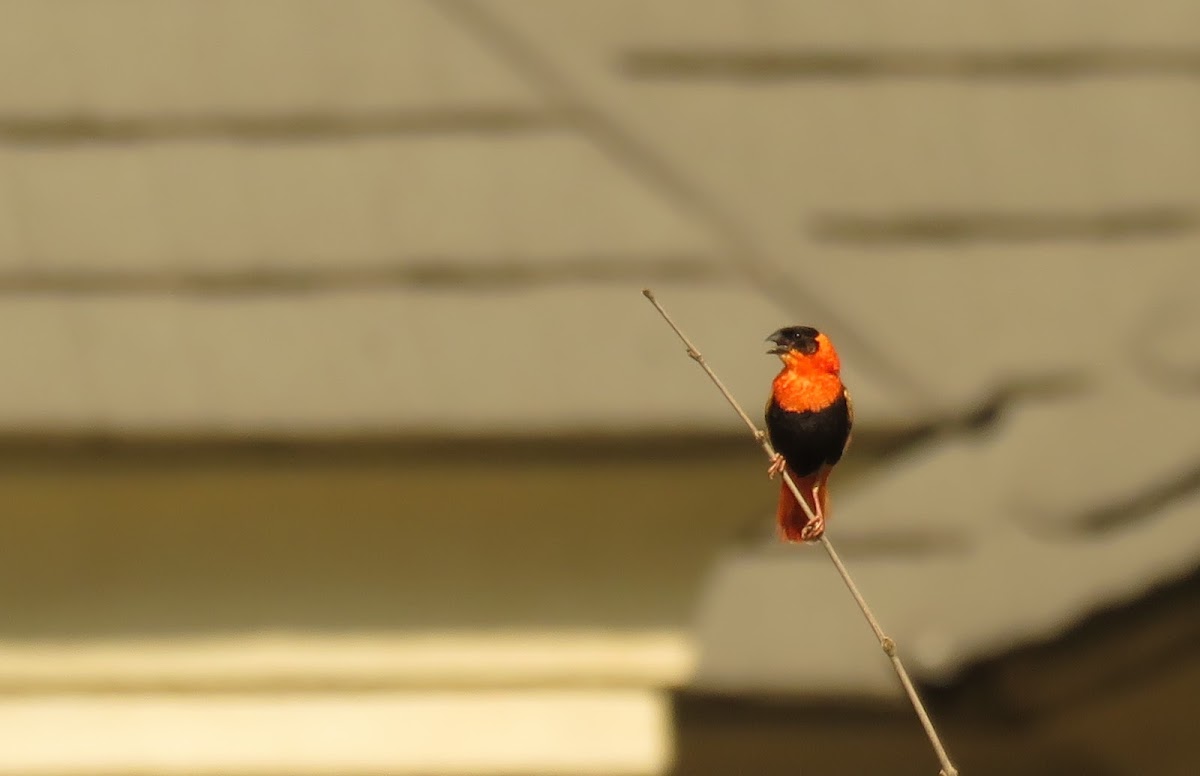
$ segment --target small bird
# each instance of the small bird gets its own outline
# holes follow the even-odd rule
[[[786,482],[782,483],[777,518],[784,539],[788,541],[815,541],[824,533],[827,498],[827,482],[833,466],[838,463],[849,443],[853,421],[853,408],[850,396],[840,378],[840,359],[828,337],[813,327],[793,326],[780,329],[766,338],[775,345],[767,353],[778,355],[784,366],[774,379],[765,414],[768,436],[777,454],[767,472],[771,478],[787,470],[816,519],[810,520]]]

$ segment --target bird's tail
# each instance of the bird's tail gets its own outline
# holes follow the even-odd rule
[[[780,498],[777,511],[777,520],[783,538],[790,542],[799,542],[803,540],[802,533],[810,521],[807,515],[786,482],[782,482]],[[797,477],[789,468],[788,473],[814,514],[818,513],[826,517],[827,481],[832,467],[822,467],[817,472],[805,477]],[[819,508],[813,500],[813,488],[818,487]]]

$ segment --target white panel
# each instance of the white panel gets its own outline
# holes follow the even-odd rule
[[[100,266],[110,270],[158,264],[167,252],[148,156],[134,148],[124,147],[103,149],[81,145],[71,149],[28,151],[8,155],[13,178],[8,195],[17,205],[21,227],[25,233],[31,261],[51,270],[74,266]]]
[[[13,260],[55,269],[183,269],[212,271],[220,268],[402,266],[408,260],[428,261],[557,263],[573,259],[618,258],[632,260],[699,255],[707,248],[703,231],[627,170],[605,158],[587,142],[564,134],[499,140],[468,137],[258,145],[211,142],[162,143],[137,146],[89,146],[8,152],[5,163],[11,175],[0,200],[12,225],[9,251],[24,252]]]
[[[361,687],[470,688],[585,684],[630,687],[672,687],[687,683],[693,669],[693,646],[687,634],[671,631],[589,631],[585,630],[477,632],[459,629],[453,632],[365,633],[327,635],[258,633],[234,637],[207,636],[201,639],[79,639],[67,645],[58,641],[0,643],[0,685],[26,692],[49,692],[96,686],[134,690],[152,690],[159,687],[222,689],[267,685],[276,688]]]
[[[245,774],[564,774],[657,774],[669,767],[672,753],[668,700],[657,693],[633,690],[592,691],[548,690],[541,691],[390,693],[315,695],[150,695],[126,697],[101,695],[7,698],[0,700],[0,722],[7,734],[0,772],[25,775],[148,772],[163,774],[234,772]]]

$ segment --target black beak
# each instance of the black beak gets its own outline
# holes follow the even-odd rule
[[[784,336],[782,330],[778,330],[768,336],[765,341],[772,342],[775,346],[767,351],[768,354],[779,355],[788,352],[789,348],[784,342]]]

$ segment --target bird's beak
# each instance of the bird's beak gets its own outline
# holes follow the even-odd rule
[[[783,342],[783,338],[782,329],[777,331],[768,336],[765,341],[774,343],[775,346],[767,351],[768,354],[779,355],[786,353],[789,349]]]

